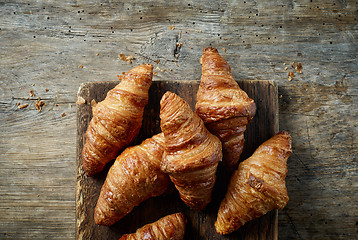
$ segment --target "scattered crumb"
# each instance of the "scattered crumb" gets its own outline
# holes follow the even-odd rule
[[[25,104],[21,105],[17,105],[18,109],[22,109],[28,107],[28,104]]]
[[[56,107],[60,105],[59,104],[55,104]]]
[[[222,39],[225,41],[228,39],[224,38]]]
[[[292,81],[290,80],[294,79],[294,74],[291,70],[288,74],[288,81]]]
[[[292,61],[291,67],[294,68],[295,68],[295,64],[297,63],[293,62]]]
[[[95,107],[97,104],[97,103],[93,98],[91,102],[91,107]]]
[[[302,64],[299,62],[298,62],[295,68],[297,73],[302,73],[302,68],[303,70]]]
[[[224,48],[223,47],[223,52],[226,53],[226,49]]]
[[[47,106],[46,105],[42,100],[39,99],[41,98],[37,98],[37,101],[35,103],[35,107],[40,113],[42,110],[43,106]]]
[[[202,58],[201,56],[199,60],[200,64],[202,64]]]
[[[5,109],[7,109],[7,106],[4,106]]]
[[[124,54],[120,54],[119,56],[121,60],[126,61],[130,63],[131,63],[133,62],[131,61],[136,59],[131,55],[125,56]]]
[[[65,117],[66,115],[66,113],[62,113],[61,117]]]
[[[280,95],[279,98],[281,99],[283,96],[284,95]]]
[[[31,98],[27,97],[26,100],[29,100]]]
[[[165,69],[160,70],[164,73],[165,71],[166,73],[166,69]]]
[[[158,63],[159,65],[160,60],[158,59],[155,61],[157,65]]]
[[[32,86],[35,86],[35,83],[33,83]]]
[[[183,33],[179,32],[178,36],[179,34],[179,38],[181,38],[181,34]]]
[[[116,75],[116,77],[117,77],[119,81],[121,81],[123,77],[123,75]]]
[[[173,25],[172,26],[168,26],[169,29],[174,30],[175,28]]]
[[[100,56],[100,53],[97,53],[96,56]]]
[[[76,102],[77,105],[81,105],[86,103],[86,101],[83,97],[79,96],[78,97],[78,98]]]
[[[21,103],[19,102],[18,101],[17,106],[20,106]]]
[[[287,70],[288,68],[289,67],[285,67],[284,70]]]
[[[175,63],[178,68],[179,66],[179,65],[176,61]]]
[[[33,90],[30,90],[30,97],[35,97],[36,95]]]
[[[45,91],[48,92],[50,90],[46,88]]]
[[[176,44],[179,49],[183,44],[184,43],[182,43],[178,43]]]
[[[283,63],[284,67],[286,64],[287,63]]]
[[[158,75],[158,72],[155,72],[152,74],[157,75]]]
[[[83,65],[79,65],[78,68],[83,68]]]
[[[72,108],[72,104],[69,104],[69,107]]]

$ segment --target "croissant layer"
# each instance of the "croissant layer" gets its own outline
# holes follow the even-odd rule
[[[231,178],[226,195],[220,206],[215,224],[216,231],[221,234],[228,234],[236,230],[249,221],[259,217],[274,209],[283,209],[286,205],[289,199],[286,188],[285,179],[287,172],[287,160],[292,152],[291,147],[291,138],[288,132],[283,131],[278,133],[270,139],[265,142],[254,152],[252,156],[241,163]]]
[[[189,105],[181,98],[174,93],[168,92],[163,95],[160,103],[161,105],[160,115],[161,121],[161,127],[165,140],[165,150],[161,167],[163,171],[169,174],[172,181],[179,192],[182,200],[193,209],[199,210],[204,209],[211,200],[211,194],[216,178],[216,171],[218,163],[222,157],[222,148],[220,140],[209,132],[206,128],[202,120],[191,110]]]
[[[144,226],[138,229],[135,233],[123,235],[119,240],[140,240],[144,239],[151,240],[182,240],[184,237],[186,223],[187,221],[185,217],[182,213],[177,213],[170,215],[166,216],[153,223]]]
[[[142,123],[144,108],[148,102],[148,91],[151,84],[153,72],[153,66],[149,64],[145,64],[135,68],[124,74],[120,83],[113,89],[108,92],[105,99],[94,106],[92,110],[93,117],[89,124],[86,134],[86,142],[82,151],[83,167],[88,176],[91,176],[102,171],[105,165],[110,161],[116,158],[121,150],[125,147],[129,145],[138,134]]]
[[[95,210],[94,218],[96,223],[102,225],[111,225],[125,216],[136,206],[148,198],[160,195],[166,191],[170,182],[168,175],[161,171],[160,167],[164,148],[164,140],[162,134],[158,134],[144,141],[139,145],[127,148],[116,160],[110,169],[101,190],[100,195]]]
[[[203,54],[201,58],[202,68],[202,72],[201,81],[197,95],[196,113],[202,118],[209,131],[220,138],[223,144],[223,162],[226,167],[231,170],[236,170],[240,156],[243,150],[244,140],[244,133],[246,129],[246,125],[251,121],[255,114],[256,106],[253,100],[248,97],[247,93],[240,88],[232,75],[230,66],[218,52],[215,48],[208,47],[203,50]]]

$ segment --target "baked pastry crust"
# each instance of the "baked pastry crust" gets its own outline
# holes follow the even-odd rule
[[[231,178],[226,195],[220,206],[215,224],[216,231],[221,234],[228,234],[236,230],[242,226],[247,222],[251,220],[259,217],[274,209],[283,209],[286,205],[289,199],[286,188],[285,179],[287,172],[287,160],[292,153],[291,146],[291,135],[287,132],[281,131],[258,147],[251,157],[240,163],[238,170],[236,170]]]
[[[164,150],[164,143],[163,134],[158,134],[146,140],[139,145],[126,148],[116,160],[110,169],[101,190],[100,195],[95,210],[94,218],[96,223],[102,225],[112,225],[130,212],[136,206],[148,198],[161,195],[166,191],[170,183],[168,175],[161,171],[160,167]]]
[[[119,240],[140,240],[144,239],[151,240],[181,240],[184,238],[185,228],[187,221],[185,217],[182,213],[175,213],[177,214],[172,214],[164,217],[153,223],[144,226],[138,229],[135,233],[123,235]]]
[[[82,150],[83,168],[88,176],[94,175],[102,171],[106,164],[117,157],[121,150],[130,144],[138,134],[142,124],[144,108],[148,102],[148,91],[152,81],[153,71],[153,66],[150,64],[145,64],[135,68],[124,74],[120,83],[113,89],[108,92],[106,98],[97,104],[92,108],[93,116],[86,132],[86,142]]]
[[[165,150],[161,167],[163,171],[169,174],[172,181],[179,192],[181,198],[187,205],[196,210],[203,210],[211,200],[211,194],[216,178],[216,171],[218,163],[222,157],[222,149],[220,140],[209,132],[206,128],[202,120],[193,112],[185,101],[177,95],[167,91],[163,96],[160,103],[161,107],[160,113],[161,123],[161,127],[165,140]]]
[[[244,142],[244,133],[247,124],[251,121],[255,114],[256,106],[253,100],[248,97],[247,93],[240,88],[232,75],[230,66],[218,52],[216,48],[208,47],[203,50],[203,54],[201,58],[202,70],[201,82],[197,94],[196,112],[203,120],[208,130],[219,138],[223,144],[223,162],[226,167],[232,171],[236,169],[238,165],[240,156],[243,150]]]

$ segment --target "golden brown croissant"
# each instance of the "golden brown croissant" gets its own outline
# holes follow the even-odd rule
[[[166,216],[153,223],[144,226],[138,229],[135,233],[123,235],[119,240],[144,240],[142,239],[151,240],[183,240],[185,231],[186,220],[185,216],[181,213],[177,213],[170,215]]]
[[[238,170],[236,170],[232,177],[225,197],[221,203],[218,213],[217,220],[215,224],[216,231],[221,234],[228,234],[238,229],[248,221],[259,217],[274,209],[283,209],[289,200],[285,183],[285,179],[287,172],[287,160],[291,153],[291,138],[289,132],[281,131],[273,137],[265,142],[255,151],[251,157],[240,163]]]
[[[111,225],[132,211],[133,208],[148,198],[161,195],[167,190],[170,182],[168,175],[161,171],[160,167],[164,148],[164,139],[162,134],[158,134],[150,138],[148,138],[139,145],[127,148],[118,157],[110,169],[101,191],[95,210],[94,218],[96,223],[102,225]]]
[[[238,162],[244,146],[244,133],[246,126],[251,120],[255,114],[256,106],[253,100],[249,98],[247,94],[242,90],[234,79],[229,65],[219,54],[215,48],[208,47],[203,50],[203,56],[201,57],[202,69],[202,74],[201,81],[197,95],[196,113],[203,119],[205,124],[209,131],[218,137],[222,141],[223,153],[223,163],[231,172],[237,168]]]
[[[89,177],[103,170],[104,166],[110,161],[118,156],[120,150],[129,145],[138,134],[142,124],[143,114],[144,108],[148,102],[148,91],[152,81],[153,67],[151,64],[145,64],[135,68],[124,74],[121,82],[113,89],[108,92],[106,98],[93,107],[93,117],[86,132],[86,142],[83,148],[82,154],[83,162],[83,167]]]
[[[222,149],[220,140],[209,132],[206,128],[202,120],[191,110],[189,105],[181,98],[175,94],[167,91],[163,96],[160,102],[161,108],[160,113],[161,123],[161,127],[165,140],[165,152],[163,155],[162,170],[168,173],[172,181],[179,192],[182,200],[193,209],[200,210],[204,209],[211,200],[211,194],[216,178],[216,171],[218,163],[222,157]]]

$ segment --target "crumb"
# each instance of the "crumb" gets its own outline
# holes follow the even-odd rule
[[[77,105],[81,105],[86,103],[86,101],[83,97],[79,96],[78,97],[78,98],[76,102]]]
[[[48,92],[50,90],[46,88],[45,91]]]
[[[95,107],[97,104],[97,103],[93,98],[91,102],[91,107]]]
[[[72,104],[69,104],[69,107],[72,108]]]
[[[175,28],[173,25],[172,26],[168,26],[169,29],[174,30]]]
[[[123,75],[116,75],[119,81],[121,81],[123,77]]]
[[[182,43],[178,43],[176,44],[178,48],[182,48],[180,47],[184,44]]]
[[[225,41],[228,39],[224,38],[222,39]]]
[[[29,106],[27,105],[29,104],[22,104],[24,105],[20,105],[16,106],[19,108],[17,109],[23,109]]]
[[[303,70],[302,64],[299,62],[298,62],[295,68],[297,73],[302,73],[302,68]]]
[[[124,54],[120,54],[119,56],[121,60],[126,61],[130,63],[131,63],[133,62],[131,61],[136,59],[131,55],[125,56]]]
[[[27,97],[26,100],[29,100],[31,98]]]
[[[160,60],[158,59],[155,61],[157,65],[158,63],[159,65]]]
[[[291,70],[288,74],[288,76],[292,77],[293,78],[295,76],[293,72]]]
[[[286,64],[287,63],[283,63],[284,67]]]
[[[289,67],[285,67],[284,70],[287,70],[288,68]]]
[[[175,63],[178,68],[179,66],[179,65],[176,61]]]
[[[181,38],[181,34],[183,33],[179,32],[178,36],[179,34],[179,38]]]
[[[163,73],[167,71],[164,69],[161,70]]]
[[[41,98],[37,98],[37,101],[35,103],[35,107],[40,113],[42,110],[43,106],[45,106],[45,103],[41,100],[39,99]]]
[[[7,109],[7,106],[4,106],[5,109]]]
[[[65,117],[66,115],[66,113],[62,113],[61,117]]]
[[[288,81],[291,81],[293,78],[292,77],[288,77]]]
[[[20,106],[21,103],[19,102],[18,101],[17,106]]]
[[[30,90],[30,97],[35,97],[36,95],[33,90]]]
[[[158,72],[155,72],[152,74],[157,75],[158,75]]]
[[[35,83],[33,83],[32,86],[35,86]]]
[[[224,48],[223,47],[223,52],[226,53],[226,49]]]
[[[297,63],[293,62],[292,61],[291,67],[294,68],[295,68],[295,64]]]
[[[199,60],[200,64],[202,64],[202,58],[201,56]]]
[[[83,65],[79,65],[78,68],[83,68]]]
[[[55,104],[56,107],[60,105],[56,104]]]
[[[281,99],[283,96],[284,95],[280,95],[279,98]]]
[[[97,53],[96,56],[100,56],[100,53]]]

